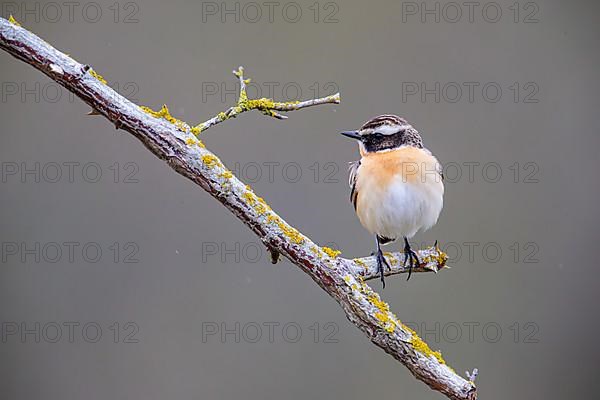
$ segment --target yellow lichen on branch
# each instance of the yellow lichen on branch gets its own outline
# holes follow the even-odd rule
[[[216,166],[222,166],[221,162],[219,160],[216,156],[209,154],[207,154],[202,156],[202,161],[207,168],[211,169]]]
[[[392,266],[395,265],[399,264],[399,261],[395,258],[393,254],[389,252],[384,252],[384,256],[387,257],[388,260]]]
[[[415,350],[428,357],[435,357],[440,364],[446,365],[446,363],[439,351],[434,351],[420,338],[416,332],[404,324],[403,327],[411,333],[411,338],[410,343]]]
[[[368,301],[379,310],[375,313],[375,317],[379,320],[383,329],[390,333],[394,332],[395,328],[401,324],[395,315],[390,311],[389,306],[386,302],[382,301],[377,293],[371,290],[368,291],[364,290],[368,293],[365,293]],[[366,286],[363,281],[362,284],[363,288],[367,287]]]
[[[437,266],[438,270],[447,267],[448,255],[439,248],[436,243],[435,250],[436,248],[436,253],[434,253],[430,254],[423,258],[423,262],[426,264],[433,263]]]
[[[296,244],[300,244],[304,243],[305,239],[303,235],[299,231],[283,222],[278,216],[272,215],[267,216],[267,222],[276,224],[286,237],[292,242]]]
[[[244,198],[249,205],[254,208],[258,215],[263,215],[270,211],[271,209],[264,199],[258,196],[247,186],[247,191],[243,195]]]
[[[365,272],[369,271],[368,270],[368,266],[361,260],[362,259],[356,258],[352,260],[358,265],[359,265],[364,268]]]
[[[187,132],[190,130],[190,126],[187,123],[172,116],[166,104],[164,104],[159,111],[155,111],[148,107],[144,106],[140,106],[141,109],[147,113],[155,117],[164,119],[173,124],[180,130]]]
[[[366,298],[368,302],[376,308],[375,317],[379,320],[381,328],[391,334],[398,327],[402,327],[402,329],[410,333],[410,344],[415,350],[427,357],[433,357],[441,364],[447,364],[439,351],[433,351],[418,335],[415,331],[401,322],[394,313],[391,312],[388,304],[382,300],[378,294],[365,284],[363,279],[359,276],[357,278],[361,285],[358,289]]]
[[[97,73],[94,69],[90,68],[88,72],[92,76],[102,83],[106,85],[107,83],[107,82],[101,75]]]
[[[166,104],[163,104],[160,110],[156,111],[146,106],[139,106],[143,111],[157,118],[164,119],[169,122],[176,126],[179,130],[187,133],[191,132],[193,134],[197,137],[201,130],[197,127],[192,127],[187,123],[171,115],[171,114]],[[186,145],[197,145],[205,149],[204,143],[200,140],[196,138],[186,138]]]
[[[335,250],[325,246],[323,246],[322,249],[329,257],[334,258],[335,258],[341,254],[342,252],[338,250]]]
[[[229,179],[233,178],[233,174],[230,170],[226,170],[220,174],[220,178],[221,177],[225,179]]]
[[[11,15],[9,15],[8,21],[13,24],[13,25],[21,27],[20,26],[22,25],[13,17],[12,13]]]
[[[278,111],[292,111],[320,104],[332,103],[336,104],[340,102],[340,98],[339,93],[322,98],[301,102],[297,101],[283,102],[277,102],[273,99],[267,98],[249,99],[247,93],[246,86],[252,80],[244,78],[244,70],[241,66],[232,72],[238,78],[240,86],[240,92],[237,103],[224,112],[221,112],[212,118],[191,128],[191,132],[198,135],[205,130],[215,125],[236,117],[241,113],[252,110],[257,110],[269,116],[279,119],[284,119],[288,117],[279,113]]]
[[[204,148],[205,148],[205,146],[203,142],[195,137],[187,137],[185,141],[187,145],[191,146],[194,145]]]

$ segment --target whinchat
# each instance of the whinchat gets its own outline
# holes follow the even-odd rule
[[[351,190],[350,198],[360,222],[376,239],[376,255],[378,271],[384,288],[384,263],[389,269],[389,265],[382,252],[381,246],[400,238],[404,238],[404,264],[410,259],[408,279],[412,272],[412,268],[420,264],[418,256],[412,249],[408,240],[420,230],[427,230],[436,223],[443,206],[444,185],[441,165],[431,152],[424,147],[420,133],[403,118],[393,115],[381,115],[366,122],[356,131],[347,131],[340,134],[358,141],[361,160],[351,163],[349,182]]]

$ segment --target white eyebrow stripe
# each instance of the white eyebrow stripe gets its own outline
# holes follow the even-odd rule
[[[410,127],[410,125],[403,124],[401,125],[389,125],[385,124],[387,125],[382,125],[374,129],[374,133],[375,132],[385,135],[389,135],[394,134],[402,130],[406,129]]]

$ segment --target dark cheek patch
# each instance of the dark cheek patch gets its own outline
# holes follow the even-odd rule
[[[379,137],[373,137],[367,138],[364,143],[366,148],[368,152],[379,151],[389,149],[397,147],[401,145],[401,138],[394,135],[389,136]]]
[[[420,136],[417,131],[413,129],[406,130],[390,135],[368,135],[363,142],[368,153],[369,152],[373,152],[396,148],[403,145],[407,145],[419,148],[423,147]]]

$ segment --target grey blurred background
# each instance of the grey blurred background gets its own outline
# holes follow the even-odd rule
[[[249,95],[273,96],[279,100],[306,99],[341,91],[342,103],[293,112],[285,122],[251,112],[202,133],[202,140],[292,224],[319,243],[339,248],[347,258],[370,254],[374,242],[358,222],[348,201],[347,162],[357,159],[356,145],[337,135],[380,113],[404,115],[422,133],[425,143],[447,167],[445,207],[436,227],[414,239],[420,247],[438,240],[451,257],[452,269],[437,274],[390,278],[383,297],[402,320],[411,324],[459,372],[478,367],[481,399],[533,398],[558,399],[590,395],[599,361],[597,304],[599,271],[595,254],[598,237],[598,50],[600,5],[592,1],[479,2],[471,10],[461,2],[335,1],[260,2],[138,1],[108,2],[2,2],[2,17],[12,13],[22,24],[79,61],[88,63],[131,100],[157,109],[165,102],[175,115],[191,123],[202,121],[235,103],[236,82],[230,70],[242,64],[253,81]],[[345,318],[341,308],[287,260],[273,266],[258,240],[215,200],[149,153],[135,138],[117,131],[103,118],[85,116],[89,108],[35,70],[0,51],[1,92],[0,275],[0,392],[5,399],[172,399],[442,398],[413,378],[405,368],[372,344]]]

